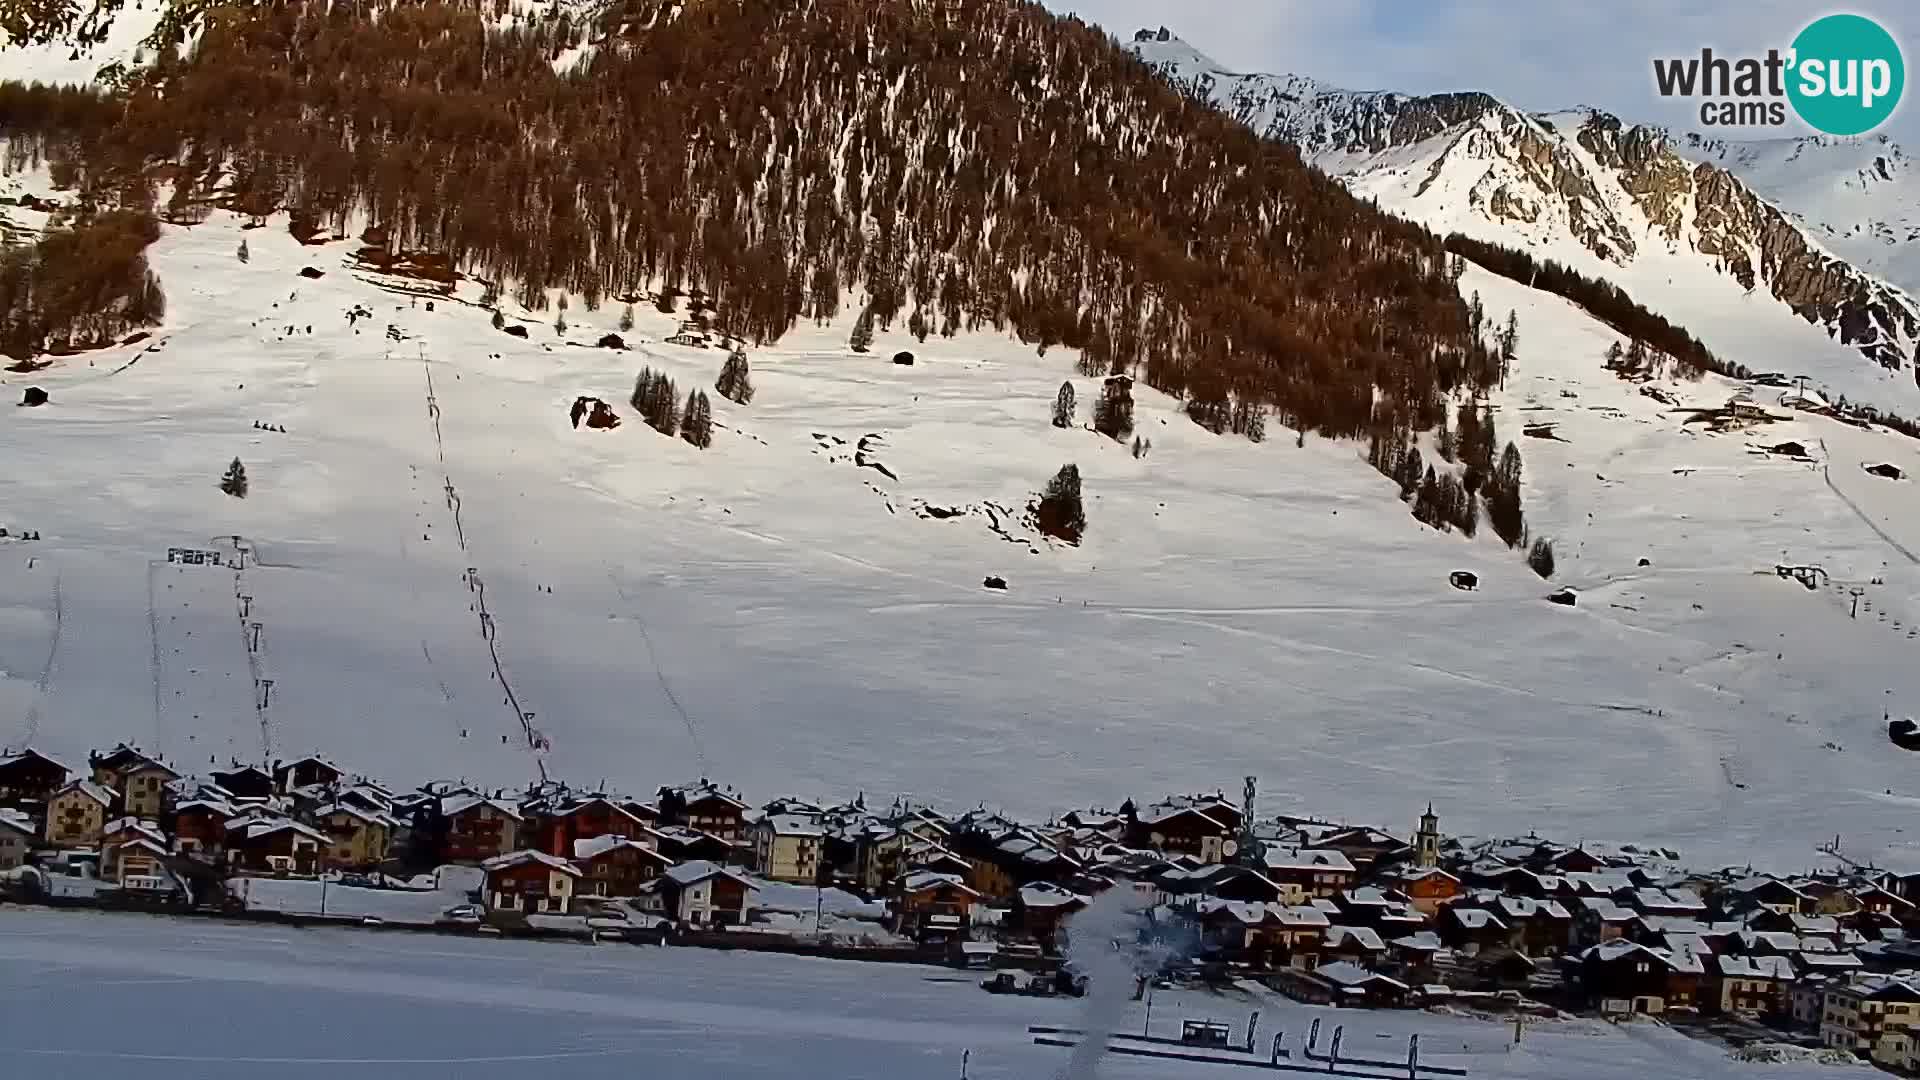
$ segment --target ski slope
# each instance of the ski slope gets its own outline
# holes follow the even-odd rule
[[[864,356],[846,351],[847,326],[804,327],[751,357],[758,396],[744,408],[715,396],[716,439],[704,452],[645,428],[624,400],[642,364],[710,388],[723,354],[664,342],[679,325],[642,302],[625,351],[590,347],[621,315],[573,304],[563,339],[547,313],[520,313],[527,340],[491,329],[472,282],[433,307],[349,266],[350,242],[303,248],[285,232],[218,214],[200,227],[169,227],[151,257],[169,293],[169,321],[147,341],[72,358],[0,388],[46,387],[50,406],[0,409],[0,454],[12,466],[2,525],[43,539],[0,542],[0,743],[35,745],[73,764],[90,749],[130,738],[186,770],[317,751],[393,784],[446,778],[517,787],[542,775],[642,790],[707,774],[754,793],[913,794],[959,809],[983,802],[1025,815],[1261,777],[1268,806],[1394,824],[1434,799],[1451,831],[1518,831],[1677,846],[1692,859],[1799,866],[1838,832],[1854,857],[1920,863],[1903,829],[1920,765],[1883,741],[1881,713],[1914,700],[1914,519],[1909,485],[1861,473],[1866,460],[1920,468],[1912,442],[1809,417],[1763,435],[1825,445],[1826,471],[1756,456],[1739,435],[1701,436],[1598,366],[1610,334],[1558,300],[1472,269],[1461,285],[1521,319],[1520,364],[1498,404],[1501,435],[1523,445],[1534,531],[1560,541],[1562,580],[1583,591],[1573,610],[1544,602],[1550,588],[1486,533],[1471,542],[1419,526],[1355,446],[1275,430],[1264,445],[1210,435],[1144,386],[1136,394],[1145,459],[1087,429],[1048,425],[1054,390],[1071,378],[1086,416],[1097,382],[1073,375],[1072,357],[987,334],[917,343],[895,329]],[[1026,502],[1066,462],[1082,468],[1090,529],[1080,548],[1048,544],[1019,522]],[[1771,573],[1784,557],[1864,589],[1872,617],[1849,618],[1847,593],[1806,590]],[[625,420],[612,432],[570,427],[567,409],[579,394],[605,398]],[[232,551],[238,536],[244,567],[169,565],[169,547]],[[247,465],[251,496],[230,499],[215,484],[233,456]],[[1567,443],[1518,437],[1546,408]],[[1718,405],[1732,388],[1712,379],[1674,392]],[[1446,585],[1463,568],[1481,576],[1474,593]]]
[[[364,1076],[495,1078],[559,1069],[585,1080],[617,1077],[890,1080],[906,1076],[961,1076],[990,1080],[1033,1080],[1061,1074],[1069,1051],[1034,1045],[1026,1025],[1081,1026],[1087,1001],[990,996],[976,987],[977,974],[944,969],[674,948],[574,947],[546,943],[383,934],[334,929],[263,933],[260,928],[66,912],[27,911],[0,925],[0,1052],[49,1080],[97,1076],[128,1065],[161,1080],[300,1076],[345,1070]],[[1421,1060],[1489,1080],[1625,1080],[1646,1077],[1794,1080],[1836,1075],[1829,1065],[1745,1065],[1659,1025],[1573,1021],[1530,1023],[1516,1048],[1510,1024],[1425,1013],[1319,1009],[1265,992],[1156,991],[1150,1019],[1139,1004],[1123,1003],[1116,1029],[1172,1035],[1183,1018],[1228,1022],[1240,1036],[1253,1009],[1260,1010],[1259,1042],[1282,1033],[1297,1062],[1311,1023],[1320,1019],[1322,1053],[1339,1024],[1348,1056],[1404,1060],[1409,1035],[1420,1035]],[[1113,1080],[1218,1076],[1236,1069],[1107,1055],[1098,1062],[1098,1075]],[[119,1023],[97,1023],[107,1009]]]

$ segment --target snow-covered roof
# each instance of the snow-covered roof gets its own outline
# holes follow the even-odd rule
[[[957,875],[923,871],[908,874],[902,881],[901,885],[904,892],[910,894],[938,887],[950,887],[976,898],[981,895],[965,884],[964,880]]]
[[[70,792],[78,792],[100,803],[103,807],[111,805],[116,795],[111,789],[84,778],[71,781],[56,792],[56,796]]]
[[[809,838],[818,838],[823,836],[824,832],[818,819],[808,816],[790,813],[768,815],[760,820],[759,825],[770,830],[775,836]]]
[[[491,872],[503,870],[530,863],[537,863],[553,870],[575,877],[581,876],[580,870],[564,859],[537,850],[523,849],[499,855],[481,862],[482,869]]]
[[[573,840],[573,858],[580,860],[589,860],[617,849],[631,848],[644,852],[658,862],[667,863],[672,861],[646,843],[626,837],[608,834]]]
[[[704,860],[696,860],[670,867],[663,876],[683,888],[716,877],[729,877],[752,889],[758,889],[758,885],[750,879],[726,867]]]
[[[136,836],[144,836],[164,844],[166,840],[165,834],[161,831],[157,823],[144,820],[136,816],[126,816],[107,823],[103,830],[103,836],[112,836],[123,833],[130,833]]]
[[[1378,932],[1372,928],[1334,925],[1327,928],[1325,938],[1328,947],[1334,949],[1353,947],[1372,952],[1383,952],[1386,947]]]
[[[1266,866],[1271,870],[1320,870],[1338,872],[1355,872],[1354,866],[1344,853],[1330,849],[1302,849],[1270,848],[1264,854]]]
[[[1857,969],[1863,966],[1862,961],[1853,952],[1815,952],[1803,951],[1795,955],[1794,960],[1803,967],[1827,970]]]
[[[1447,909],[1448,914],[1465,929],[1474,930],[1491,928],[1506,929],[1506,924],[1491,912],[1483,909],[1452,907]]]
[[[289,831],[322,844],[331,843],[331,838],[307,825],[284,817],[262,814],[250,814],[229,821],[226,826],[229,836],[237,832],[246,839],[257,839],[285,831]]]
[[[1421,931],[1414,934],[1395,939],[1390,944],[1397,948],[1413,951],[1438,951],[1445,945],[1437,934],[1431,931]]]
[[[1370,984],[1383,983],[1404,991],[1408,989],[1407,985],[1389,977],[1372,971],[1347,961],[1337,961],[1314,968],[1314,974],[1323,979],[1342,986],[1359,988]]]
[[[389,814],[381,811],[370,810],[355,803],[336,802],[319,808],[314,811],[316,817],[323,818],[339,815],[346,815],[368,825],[378,825],[396,829],[401,823]]]
[[[1808,896],[1797,887],[1783,880],[1767,875],[1753,875],[1731,883],[1727,886],[1728,890],[1744,894],[1749,894],[1765,889],[1779,889],[1804,900]]]
[[[0,769],[17,763],[35,760],[43,761],[53,765],[64,771],[69,771],[65,765],[54,759],[32,748],[26,748],[16,752],[6,753],[0,753]]]
[[[1785,956],[1742,956],[1723,955],[1715,957],[1715,962],[1720,973],[1724,976],[1731,977],[1793,981],[1797,976],[1791,960]]]
[[[1500,912],[1508,921],[1535,918],[1571,919],[1571,914],[1556,900],[1537,900],[1525,897],[1509,896],[1501,896],[1498,901]]]
[[[0,827],[10,828],[30,837],[37,833],[32,820],[24,811],[8,807],[0,807]]]
[[[201,796],[178,803],[175,808],[176,813],[185,813],[192,810],[204,810],[223,819],[235,817],[235,809],[232,804],[223,799],[207,796]]]
[[[491,797],[470,793],[462,793],[443,799],[441,806],[441,815],[448,817],[458,816],[481,806],[489,806],[502,815],[518,822],[523,818],[518,809]]]
[[[159,857],[168,857],[172,854],[167,848],[164,843],[145,836],[142,836],[118,845],[118,852],[123,857],[129,851],[143,851]]]
[[[1058,886],[1047,883],[1040,883],[1023,887],[1019,891],[1019,895],[1024,905],[1031,908],[1061,907],[1076,904],[1085,905],[1089,898]]]

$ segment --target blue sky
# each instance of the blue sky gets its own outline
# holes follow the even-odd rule
[[[1785,48],[1803,25],[1823,14],[1848,10],[1880,20],[1902,44],[1912,84],[1920,51],[1920,10],[1885,2],[1836,6],[1786,0],[1596,0],[1523,3],[1499,0],[1042,0],[1056,11],[1073,12],[1124,37],[1140,27],[1167,27],[1224,65],[1235,70],[1300,72],[1346,88],[1429,92],[1483,89],[1529,110],[1594,104],[1628,119],[1698,129],[1696,107],[1662,100],[1654,93],[1650,63],[1655,56],[1696,56],[1704,45],[1732,55],[1762,54],[1770,46]],[[1909,147],[1920,151],[1920,88],[1910,87],[1887,130]],[[1766,132],[1747,128],[1743,137],[1762,137]],[[1797,125],[1780,134],[1803,133]]]

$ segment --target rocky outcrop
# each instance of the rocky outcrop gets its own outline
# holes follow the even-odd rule
[[[1513,226],[1513,246],[1551,245],[1561,230],[1609,265],[1627,267],[1651,245],[1697,254],[1747,291],[1762,290],[1861,355],[1890,370],[1915,370],[1915,343],[1920,341],[1920,305],[1914,297],[1824,250],[1794,218],[1759,195],[1733,172],[1706,159],[1741,152],[1694,135],[1683,157],[1671,132],[1651,125],[1628,125],[1604,111],[1584,110],[1549,117],[1525,114],[1484,93],[1425,95],[1341,91],[1301,75],[1228,73],[1176,40],[1136,38],[1135,48],[1178,87],[1275,139],[1296,144],[1307,160],[1354,185],[1376,177],[1417,176],[1405,213],[1451,221],[1461,205],[1486,220]],[[1882,183],[1906,164],[1895,146],[1862,169],[1860,184]]]

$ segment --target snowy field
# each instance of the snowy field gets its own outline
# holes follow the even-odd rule
[[[958,1077],[967,1052],[969,1076],[983,1080],[1050,1080],[1065,1064],[1067,1051],[1032,1045],[1025,1025],[1079,1026],[1086,1002],[992,997],[974,986],[978,975],[943,969],[665,948],[568,945],[320,929],[302,931],[150,917],[9,909],[0,914],[0,1058],[41,1080],[133,1073],[158,1080],[349,1075],[372,1078],[499,1078],[562,1073],[583,1080],[639,1077],[708,1080],[888,1080]],[[1250,1010],[1260,1008],[1262,1033],[1284,1032],[1295,1051],[1314,1016],[1346,1026],[1345,1046],[1352,1055],[1404,1057],[1407,1035],[1421,1034],[1423,1061],[1465,1069],[1484,1080],[1644,1080],[1648,1078],[1803,1080],[1852,1074],[1827,1067],[1739,1065],[1717,1049],[1645,1023],[1617,1029],[1592,1021],[1534,1024],[1515,1049],[1506,1024],[1424,1014],[1321,1010],[1274,997],[1161,991],[1154,998],[1153,1031],[1174,1034],[1181,1018],[1215,1018],[1243,1031]],[[1109,1056],[1098,1067],[1106,1080],[1182,1080],[1238,1070]],[[1138,1031],[1145,1017],[1130,1003],[1118,1030]]]
[[[130,738],[187,769],[319,751],[393,784],[447,777],[518,786],[538,773],[643,791],[705,773],[763,797],[915,794],[961,811],[983,801],[1025,815],[1261,778],[1264,807],[1402,825],[1432,798],[1449,830],[1672,844],[1691,859],[1798,868],[1838,832],[1851,855],[1920,868],[1905,816],[1920,798],[1919,763],[1884,742],[1881,713],[1912,708],[1920,530],[1910,483],[1865,475],[1868,461],[1920,469],[1914,442],[1815,419],[1743,435],[1705,436],[1598,366],[1612,335],[1560,301],[1475,270],[1464,280],[1498,317],[1519,310],[1521,353],[1497,420],[1524,451],[1533,528],[1560,541],[1562,579],[1584,591],[1576,610],[1546,604],[1547,586],[1491,537],[1440,536],[1414,522],[1357,446],[1273,431],[1262,446],[1201,431],[1158,393],[1137,391],[1145,460],[1088,430],[1048,426],[1053,392],[1071,377],[1085,422],[1098,382],[1073,375],[1072,355],[986,334],[918,343],[896,330],[863,356],[846,351],[847,326],[805,327],[751,357],[758,396],[745,408],[715,397],[716,441],[705,452],[647,429],[625,401],[642,364],[710,388],[721,352],[662,343],[679,325],[642,303],[625,352],[590,347],[621,315],[573,304],[563,339],[547,313],[523,313],[527,340],[491,330],[473,282],[429,310],[351,268],[348,242],[312,247],[219,213],[203,226],[168,229],[151,255],[169,294],[169,321],[146,342],[71,358],[0,388],[46,387],[50,406],[0,409],[0,457],[11,466],[0,526],[40,541],[0,540],[0,744],[31,743],[74,764],[91,748]],[[1064,462],[1081,466],[1091,530],[1079,549],[1046,545],[1018,521],[1027,502]],[[253,554],[245,569],[167,564],[172,546],[230,551],[235,534]],[[613,432],[571,428],[567,410],[577,395],[604,397],[626,421]],[[1771,575],[1781,560],[1822,564],[1835,583],[1814,593]],[[1825,467],[1758,455],[1748,443],[1805,440]],[[493,666],[493,656],[547,747],[534,754]],[[235,455],[252,477],[244,502],[214,486]],[[1732,388],[1714,380],[1672,388],[1685,399],[1718,405]],[[1554,419],[1565,442],[1519,438],[1522,421]],[[1449,589],[1451,570],[1479,573],[1478,592]]]

